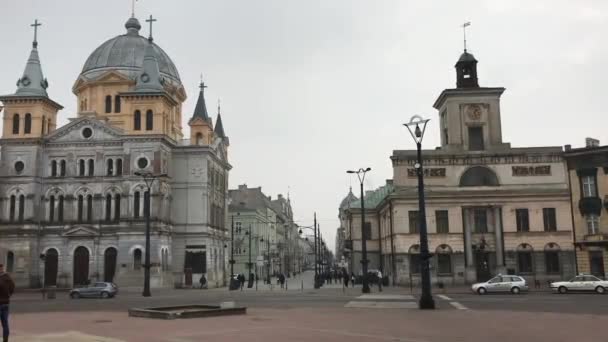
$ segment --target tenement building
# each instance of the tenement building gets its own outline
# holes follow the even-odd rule
[[[149,214],[151,223],[150,269],[152,287],[189,286],[205,274],[211,286],[224,284],[227,198],[228,173],[231,167],[228,161],[228,142],[219,113],[214,125],[207,111],[202,83],[194,113],[189,121],[190,137],[184,140],[182,128],[182,106],[186,100],[186,92],[174,62],[152,39],[141,36],[139,20],[132,16],[125,24],[126,32],[104,42],[89,55],[72,88],[77,100],[77,111],[65,126],[58,125],[61,106],[48,95],[48,81],[44,78],[36,38],[15,93],[2,96],[4,129],[0,141],[0,256],[20,287],[47,285],[65,287],[74,286],[97,280],[114,282],[121,286],[142,285],[145,266],[145,218]]]
[[[572,225],[568,175],[561,147],[532,147],[516,148],[503,141],[500,100],[505,88],[499,87],[480,87],[478,83],[477,62],[474,56],[465,50],[456,63],[456,88],[443,90],[433,105],[438,112],[437,121],[441,134],[439,147],[422,151],[426,202],[426,220],[428,228],[433,283],[460,284],[486,280],[495,274],[519,274],[532,283],[567,277],[575,273],[575,261],[572,240]],[[417,150],[394,150],[391,158],[393,169],[392,191],[380,190],[370,194],[369,206],[365,206],[368,235],[368,259],[372,268],[375,262],[395,283],[406,284],[420,282],[420,261],[418,196],[416,163]],[[360,209],[350,209],[351,223],[349,239],[353,240],[353,267],[359,268],[360,243],[356,242],[361,237]]]
[[[605,267],[608,263],[608,146],[596,146],[591,139],[586,148],[571,148],[567,145],[565,155],[567,161],[572,197],[572,214],[574,226],[574,242],[576,253],[578,272],[592,274],[602,278],[606,276]]]

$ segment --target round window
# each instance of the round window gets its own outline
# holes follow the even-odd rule
[[[24,163],[21,161],[16,161],[14,165],[15,170],[17,173],[21,173],[24,169]]]
[[[93,132],[91,128],[89,127],[87,127],[82,130],[82,136],[87,139],[88,139],[92,136]]]
[[[148,165],[148,160],[144,157],[140,157],[137,161],[137,166],[141,169],[143,169],[147,167]]]

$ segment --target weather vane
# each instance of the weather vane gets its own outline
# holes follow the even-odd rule
[[[470,26],[471,24],[471,22],[469,21],[467,22],[466,22],[462,25],[463,29],[464,45],[464,49],[465,53],[467,51],[466,36],[466,27]]]

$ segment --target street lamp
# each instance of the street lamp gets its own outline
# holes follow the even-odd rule
[[[248,246],[249,252],[249,260],[247,264],[248,268],[248,288],[249,288],[253,287],[252,270],[253,263],[252,262],[251,247],[252,249],[251,243],[252,245],[252,228],[250,223],[249,227],[249,231],[248,231],[244,234],[248,235],[249,241],[249,248]]]
[[[300,226],[299,233],[299,234],[303,234],[303,229],[312,229],[314,233],[314,259],[315,265],[314,272],[315,270],[314,281],[314,286],[315,290],[320,288],[319,272],[319,264],[317,256],[317,239],[318,241],[317,234],[316,214],[315,212],[315,217],[314,224],[311,228],[311,226]],[[306,241],[308,240],[306,237]]]
[[[423,163],[421,149],[421,144],[429,119],[425,119],[415,114],[408,123],[404,124],[408,129],[417,146],[417,161],[414,166],[417,171],[418,181],[419,213],[418,211],[420,242],[420,259],[421,267],[422,289],[421,297],[419,303],[419,309],[435,309],[435,304],[431,292],[431,286],[429,260],[431,256],[429,252],[426,220],[425,197],[424,198]]]
[[[370,289],[367,275],[368,269],[367,250],[366,241],[367,237],[365,233],[365,219],[364,196],[364,181],[366,173],[372,169],[368,167],[366,168],[361,168],[356,171],[350,170],[346,173],[352,174],[356,174],[360,182],[360,190],[361,212],[361,221],[362,243],[362,271],[363,275],[362,280],[363,284],[362,289],[362,293],[370,293]]]
[[[268,238],[266,239],[267,251],[267,260],[268,258],[266,265],[267,272],[266,279],[267,284],[269,284],[271,283],[270,276],[270,265],[271,261],[270,250],[270,238]],[[263,237],[259,241],[263,243],[265,241]]]
[[[168,174],[161,174],[155,175],[150,172],[141,172],[137,171],[134,174],[143,178],[147,189],[146,193],[144,195],[144,214],[146,219],[145,244],[144,286],[142,295],[145,297],[151,297],[150,284],[150,218],[151,196],[151,188],[155,180],[159,178],[166,177]]]

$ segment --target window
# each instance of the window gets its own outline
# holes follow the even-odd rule
[[[63,177],[66,176],[66,162],[65,160],[61,160],[60,163],[60,170],[59,175]]]
[[[47,133],[50,133],[51,129],[51,121],[50,117],[47,121]]]
[[[121,176],[122,174],[122,159],[117,159],[116,162],[116,175]]]
[[[371,222],[365,222],[363,232],[363,236],[365,239],[366,240],[371,240],[372,238],[372,227]]]
[[[112,159],[108,159],[107,162],[107,176],[112,176],[114,172],[114,164]]]
[[[583,196],[584,198],[591,197],[597,197],[596,178],[594,175],[587,175],[582,177],[582,190]]]
[[[44,115],[42,117],[41,130],[41,134],[45,135],[46,119]]]
[[[487,213],[486,209],[474,209],[474,232],[477,233],[487,233],[488,231],[487,220]]]
[[[141,130],[141,112],[138,110],[137,109],[134,113],[134,122],[133,129],[136,130]]]
[[[120,220],[121,208],[121,196],[120,194],[116,194],[115,196],[114,211],[114,221],[118,222]]]
[[[120,113],[121,109],[121,100],[120,96],[116,95],[114,99],[114,112],[116,113]]]
[[[235,222],[235,228],[236,234],[241,234],[242,232],[242,223],[240,222]]]
[[[153,130],[153,111],[151,110],[147,110],[146,113],[146,130]]]
[[[13,116],[13,126],[12,133],[15,134],[19,134],[20,124],[20,117],[18,113],[15,113]]]
[[[587,227],[588,229],[588,234],[593,235],[598,233],[599,231],[599,216],[592,214],[586,216]]]
[[[437,233],[449,233],[449,225],[448,210],[437,210],[436,212],[435,210],[436,218],[436,225]]]
[[[51,196],[49,202],[49,222],[51,222],[51,224],[54,220],[55,208],[55,197],[53,196]]]
[[[88,139],[92,137],[93,133],[92,129],[89,127],[85,127],[81,132],[83,138]]]
[[[88,195],[87,198],[87,222],[92,222],[93,218],[92,209],[93,211],[93,197],[92,195]]]
[[[544,231],[556,231],[556,209],[554,208],[543,208],[543,213]]]
[[[532,253],[528,251],[521,251],[517,252],[517,257],[518,267],[519,273],[532,273]]]
[[[88,174],[89,176],[93,176],[94,174],[94,161],[93,159],[89,159],[88,162]]]
[[[106,204],[105,213],[105,220],[109,222],[110,220],[111,222],[112,201],[112,197],[111,194],[107,194],[106,197],[106,201],[105,206]]]
[[[77,222],[83,222],[83,217],[84,201],[84,197],[83,195],[79,195],[78,197],[77,206]]]
[[[451,255],[446,253],[440,253],[442,254],[437,254],[437,273],[440,274],[450,274],[452,273],[451,260]]]
[[[85,162],[82,158],[80,161],[79,159],[79,172],[78,170],[79,176],[84,176],[85,174]]]
[[[200,132],[196,134],[196,140],[195,138],[196,142],[196,145],[202,145],[203,136]]]
[[[140,249],[135,249],[133,253],[133,269],[136,270],[140,270],[142,265],[142,253]]]
[[[57,175],[57,161],[53,160],[51,163],[51,175],[52,177],[56,177]]]
[[[545,257],[546,273],[549,274],[558,274],[560,273],[559,252],[557,251],[545,251]]]
[[[420,254],[410,254],[410,273],[413,274],[419,274],[420,272]]]
[[[23,222],[24,220],[25,199],[25,197],[24,195],[20,195],[19,198],[19,205],[18,218],[19,222]]]
[[[409,233],[413,234],[415,233],[419,233],[419,226],[418,211],[410,211],[408,212],[409,220]]]
[[[63,222],[64,216],[64,212],[63,214],[64,208],[64,197],[63,195],[59,195],[58,200],[58,222]]]
[[[134,192],[133,207],[134,218],[139,218],[140,216],[140,192],[138,191]]]
[[[109,95],[108,94],[105,98],[105,113],[111,113],[112,109],[112,97]]]
[[[14,167],[15,171],[19,174],[24,170],[24,163],[21,161],[17,161],[16,163],[15,161]]]
[[[16,200],[16,196],[15,195],[11,195],[10,197],[9,212],[9,220],[10,222],[14,222],[15,220]]]
[[[448,129],[446,128],[443,129],[444,136],[444,140],[446,145],[450,143],[449,142]]]
[[[148,162],[147,158],[143,157],[141,157],[137,159],[137,164],[138,168],[143,169],[144,169],[148,166]]]
[[[468,127],[469,141],[469,150],[474,151],[484,150],[483,128],[481,127]]]
[[[31,132],[31,115],[30,113],[26,113],[25,117],[24,126],[24,133],[26,134],[30,134]]]
[[[517,231],[520,232],[529,232],[529,214],[528,209],[516,209],[516,219]]]

